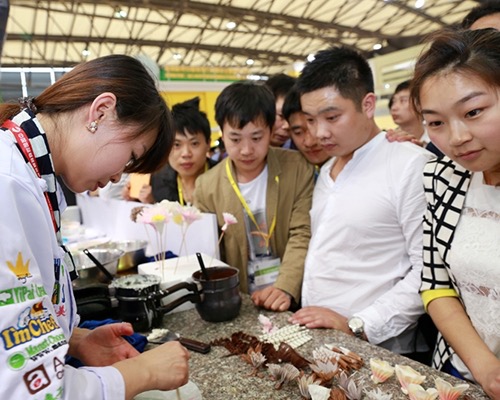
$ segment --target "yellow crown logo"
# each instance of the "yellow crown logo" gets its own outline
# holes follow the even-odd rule
[[[7,261],[8,268],[16,275],[19,280],[22,280],[32,276],[29,271],[29,266],[30,260],[29,260],[25,263],[24,263],[22,254],[19,251],[15,265],[11,262]]]

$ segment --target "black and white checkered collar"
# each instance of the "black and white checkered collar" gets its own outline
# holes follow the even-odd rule
[[[29,109],[23,109],[20,113],[13,117],[12,121],[22,128],[28,137],[38,164],[41,176],[45,181],[47,185],[47,191],[49,199],[53,209],[57,227],[57,238],[59,243],[62,243],[60,231],[60,212],[57,194],[57,182],[52,159],[46,135],[36,116]]]

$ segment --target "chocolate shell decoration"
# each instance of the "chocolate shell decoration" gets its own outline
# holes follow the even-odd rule
[[[257,337],[240,332],[232,333],[231,338],[224,338],[216,339],[210,343],[214,346],[223,346],[229,351],[231,355],[240,355],[248,353],[250,348],[256,349],[257,347],[261,348],[261,352],[266,358],[266,364],[271,363],[277,364],[280,363],[289,363],[299,369],[305,368],[311,363],[299,354],[299,353],[286,343],[282,342],[277,351],[273,345],[274,344],[261,342]]]
[[[266,357],[262,353],[262,347],[259,343],[256,348],[250,347],[246,354],[241,355],[242,359],[253,367],[253,370],[250,376],[259,376],[258,372],[260,368],[264,363],[266,361]]]

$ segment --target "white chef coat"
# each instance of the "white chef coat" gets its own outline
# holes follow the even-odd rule
[[[385,138],[385,133],[381,132],[369,142],[356,151],[334,182],[329,173],[336,159],[329,160],[322,168],[314,190],[311,217],[311,239],[306,259],[302,295],[303,306],[321,306],[329,308],[348,318],[354,315],[358,316],[364,321],[366,334],[370,342],[378,344],[400,354],[416,351],[411,342],[418,317],[424,313],[419,291],[422,262],[422,219],[426,206],[422,182],[422,172],[425,164],[432,156],[431,152],[409,143],[389,143]]]
[[[0,357],[0,399],[23,399],[125,399],[124,381],[118,370],[112,367],[96,368],[85,367],[77,369],[64,365],[70,335],[78,320],[68,269],[62,266],[60,282],[62,290],[58,301],[53,302],[52,297],[55,281],[54,267],[57,262],[64,266],[64,252],[58,244],[44,193],[51,181],[37,177],[32,167],[26,163],[16,144],[14,136],[8,131],[0,130],[0,337],[1,348]],[[25,111],[16,116],[14,120],[18,125],[32,117]]]

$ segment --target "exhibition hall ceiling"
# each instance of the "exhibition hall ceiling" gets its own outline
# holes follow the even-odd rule
[[[78,1],[54,1],[10,0],[10,13],[6,29],[7,34],[1,61],[2,66],[70,66],[82,61],[105,55],[123,53],[147,58],[161,67],[172,66],[248,68],[251,73],[272,73],[287,70],[292,65],[306,61],[307,56],[335,44],[342,44],[357,48],[368,57],[388,53],[418,44],[429,33],[460,22],[469,10],[479,4],[475,1],[465,0],[226,0],[190,0]]]

